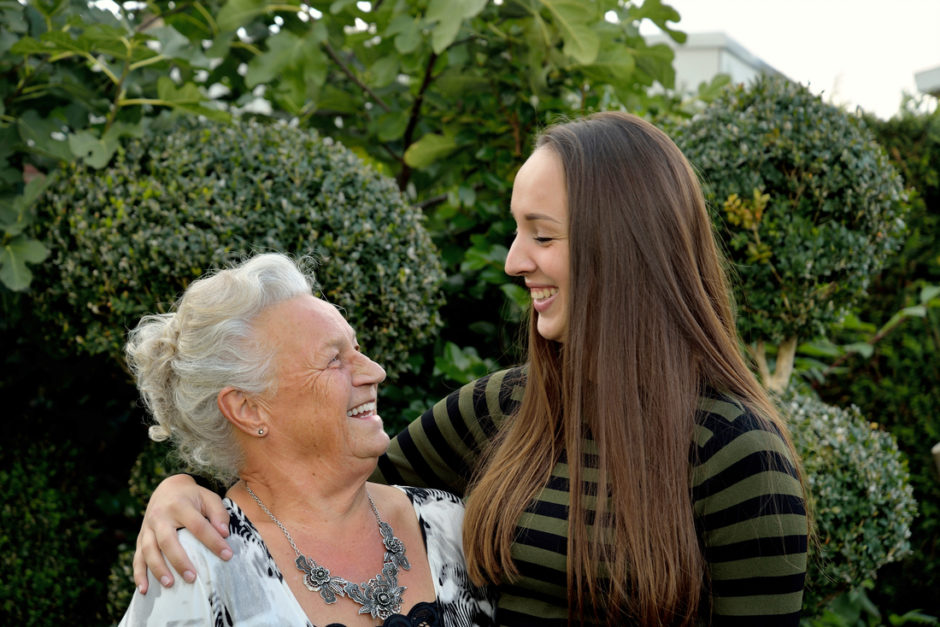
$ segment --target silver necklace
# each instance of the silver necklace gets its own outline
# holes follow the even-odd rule
[[[376,519],[385,549],[382,571],[373,578],[358,584],[350,582],[340,577],[331,575],[329,570],[301,553],[286,528],[264,504],[246,483],[245,486],[248,493],[284,534],[296,555],[295,566],[304,573],[303,583],[310,590],[319,593],[324,602],[331,604],[336,602],[337,596],[344,597],[348,595],[350,599],[363,606],[359,609],[359,614],[369,613],[373,618],[379,618],[383,621],[393,614],[400,613],[403,593],[407,587],[398,586],[398,577],[399,567],[409,571],[410,565],[405,555],[405,547],[402,541],[395,536],[390,525],[382,521],[372,498],[367,492],[368,501]]]

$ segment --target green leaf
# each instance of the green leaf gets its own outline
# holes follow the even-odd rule
[[[292,68],[308,77],[312,76],[311,71],[314,67],[325,69],[325,60],[319,46],[319,42],[315,37],[307,36],[301,37],[289,31],[283,30],[267,40],[268,51],[255,57],[248,65],[247,72],[245,78],[247,87],[252,88],[260,84],[267,83],[280,75],[288,68]],[[322,78],[325,80],[325,70]]]
[[[939,296],[940,296],[940,286],[936,285],[929,285],[922,288],[919,298],[919,302],[926,305]]]
[[[397,50],[402,54],[408,54],[417,49],[421,42],[420,24],[412,17],[403,14],[395,17],[389,24],[385,31],[384,35],[388,37],[395,35],[394,43]]]
[[[33,220],[32,206],[46,188],[56,179],[57,174],[46,176],[37,176],[24,186],[23,192],[18,196],[14,197],[9,203],[0,202],[0,220],[3,224],[4,231],[8,237],[18,236]]]
[[[119,144],[116,137],[107,142],[104,138],[100,138],[93,130],[85,130],[68,135],[69,147],[74,155],[82,160],[92,168],[99,169],[105,166],[110,160]]]
[[[29,263],[39,263],[46,259],[49,254],[48,249],[39,241],[27,238],[23,235],[19,235],[3,246],[0,250],[0,281],[10,289],[16,291],[25,290],[31,282],[32,274],[25,264]]]
[[[452,153],[457,147],[455,134],[442,135],[433,133],[428,133],[408,147],[404,156],[406,164],[414,168],[423,168]]]
[[[857,342],[855,343],[848,344],[843,347],[848,353],[856,353],[867,359],[871,357],[874,351],[874,347],[870,344],[866,342]]]
[[[160,54],[170,59],[181,59],[187,61],[190,65],[198,67],[207,67],[209,62],[201,47],[193,44],[175,29],[169,26],[165,26],[148,30],[148,34],[153,36],[160,44]]]
[[[426,18],[430,24],[438,23],[432,29],[432,48],[436,54],[441,54],[456,38],[463,20],[477,15],[486,5],[486,0],[431,0],[426,14]]]
[[[564,53],[572,57],[582,65],[588,65],[594,62],[597,57],[600,46],[600,41],[598,36],[589,25],[590,14],[580,0],[538,0],[550,11],[559,30],[563,33],[564,47]]]
[[[401,138],[406,130],[409,118],[408,111],[405,110],[401,111],[392,111],[381,115],[377,120],[376,126],[378,138],[382,141],[393,141]]]
[[[394,81],[397,76],[399,68],[399,60],[393,55],[387,55],[380,58],[370,66],[369,71],[371,78],[369,82],[370,86],[375,87],[383,87]]]
[[[248,23],[255,17],[265,12],[267,8],[267,4],[266,0],[228,0],[219,12],[216,22],[220,30],[226,32],[234,31]]]
[[[157,80],[157,86],[158,98],[173,106],[185,104],[196,104],[201,103],[205,99],[195,84],[191,82],[187,82],[182,87],[177,87],[169,77],[163,76]]]
[[[62,122],[52,117],[42,119],[35,110],[29,110],[17,120],[17,127],[20,137],[33,151],[58,160],[68,162],[72,160],[73,156],[66,141],[54,139],[52,133],[64,131],[64,126]]]

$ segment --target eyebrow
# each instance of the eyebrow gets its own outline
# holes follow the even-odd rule
[[[527,213],[522,216],[524,220],[529,221],[535,221],[544,220],[556,223],[557,224],[562,224],[562,222],[553,217],[549,216],[545,214],[535,213]]]

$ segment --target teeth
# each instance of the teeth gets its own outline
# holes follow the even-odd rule
[[[365,413],[374,412],[376,408],[376,402],[368,402],[353,408],[347,411],[347,416],[352,417],[361,414]]]
[[[531,295],[534,300],[543,300],[553,296],[558,293],[558,288],[535,288],[530,290]]]

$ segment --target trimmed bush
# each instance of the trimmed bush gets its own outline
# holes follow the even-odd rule
[[[0,515],[0,567],[4,575],[0,579],[0,623],[7,625],[46,625],[77,616],[87,616],[88,607],[102,591],[103,584],[89,577],[86,562],[94,558],[95,542],[101,532],[96,522],[88,517],[83,503],[94,493],[90,482],[77,466],[71,446],[38,442],[22,446],[7,439],[0,451],[0,491],[4,495]]]
[[[780,402],[796,447],[803,460],[819,541],[810,547],[811,556],[803,610],[808,617],[816,614],[829,599],[867,579],[874,579],[879,568],[900,559],[910,552],[910,527],[916,511],[906,460],[899,451],[894,437],[874,424],[866,421],[855,406],[845,409],[828,405],[812,396],[788,392]]]
[[[166,310],[189,282],[210,270],[241,259],[256,250],[315,256],[324,297],[343,308],[366,351],[393,375],[405,369],[409,352],[431,340],[440,324],[438,309],[442,301],[438,285],[443,277],[437,253],[422,225],[422,212],[406,205],[393,181],[376,173],[351,152],[327,138],[282,124],[198,125],[186,120],[169,129],[153,128],[145,137],[128,142],[108,168],[97,171],[73,165],[47,192],[39,204],[39,237],[54,251],[50,263],[43,264],[36,277],[35,315],[46,325],[50,343],[93,354],[108,353],[121,361],[126,330],[147,313]]]
[[[824,102],[804,87],[783,79],[763,77],[748,85],[729,88],[701,114],[675,131],[676,142],[699,172],[712,218],[739,277],[736,287],[740,328],[747,341],[769,341],[777,344],[795,337],[811,338],[825,335],[828,325],[843,318],[900,242],[907,205],[901,179],[861,121]]]
[[[170,475],[180,471],[180,465],[175,461],[174,448],[170,442],[150,442],[135,462],[128,483],[130,502],[126,513],[128,518],[136,524],[142,519],[148,500],[160,481]],[[108,583],[107,604],[108,615],[113,623],[118,623],[128,608],[135,590],[133,582],[133,557],[135,549],[135,541],[118,546],[118,557],[111,570]]]

